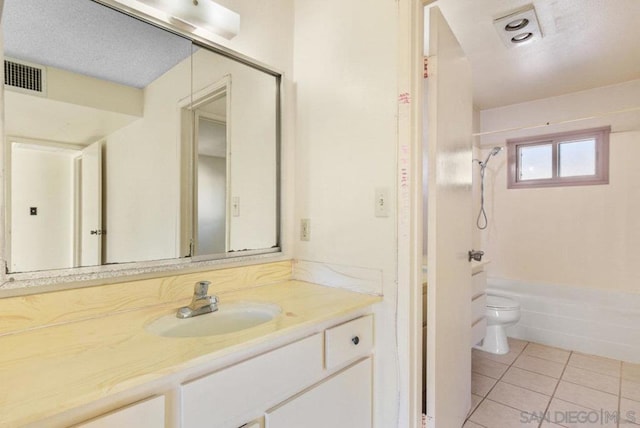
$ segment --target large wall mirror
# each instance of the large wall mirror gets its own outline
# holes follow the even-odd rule
[[[184,258],[195,260],[268,252],[279,247],[279,167],[279,75],[223,53],[90,0],[5,0],[2,14],[5,82],[4,90],[5,234],[4,250],[8,274]]]

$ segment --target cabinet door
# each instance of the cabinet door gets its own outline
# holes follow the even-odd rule
[[[265,419],[265,428],[368,428],[372,427],[372,372],[371,357],[360,362],[326,380],[267,413]]]
[[[182,398],[182,428],[225,428],[236,427],[249,420],[254,418],[265,410],[322,379],[322,334],[316,334],[309,337],[184,384],[181,388]]]
[[[164,428],[165,416],[165,401],[164,396],[158,396],[129,406],[112,412],[76,426],[75,428],[105,428],[122,427],[151,428]]]

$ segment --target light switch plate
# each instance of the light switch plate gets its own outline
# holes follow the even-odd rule
[[[310,225],[310,219],[301,219],[300,230],[300,240],[305,241],[310,241],[310,232],[311,234]]]

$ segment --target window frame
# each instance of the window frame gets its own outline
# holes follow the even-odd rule
[[[512,139],[506,140],[508,161],[507,185],[508,189],[527,188],[555,187],[609,184],[609,135],[611,131],[611,126],[596,128]],[[559,144],[566,143],[594,138],[596,155],[595,166],[596,173],[594,175],[582,176],[562,177],[558,175],[559,165]],[[520,147],[539,145],[552,145],[552,178],[520,180],[518,156]]]

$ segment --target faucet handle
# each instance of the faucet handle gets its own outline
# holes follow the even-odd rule
[[[208,288],[211,283],[210,281],[200,281],[195,284],[194,291],[194,295],[199,296],[197,297],[202,297],[206,296],[208,292]]]

